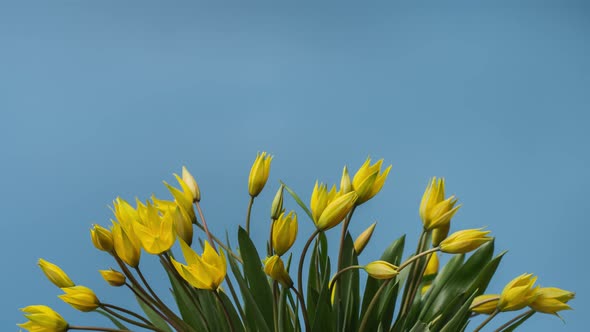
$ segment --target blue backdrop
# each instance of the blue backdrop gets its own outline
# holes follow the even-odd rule
[[[107,225],[111,214],[107,206],[118,195],[129,200],[168,195],[161,180],[174,181],[171,174],[186,165],[196,177],[203,194],[203,207],[214,232],[231,231],[243,221],[247,204],[247,176],[257,150],[275,154],[269,184],[253,211],[254,238],[262,246],[268,227],[268,207],[280,178],[292,186],[307,201],[316,179],[335,183],[345,163],[354,173],[368,155],[394,165],[382,193],[357,211],[351,229],[354,235],[378,220],[374,242],[360,257],[366,262],[377,257],[386,244],[406,232],[412,249],[420,229],[417,206],[430,176],[446,176],[448,192],[456,194],[464,205],[452,222],[454,230],[486,226],[497,236],[497,251],[509,249],[489,290],[498,293],[506,282],[524,272],[536,273],[542,286],[557,286],[577,292],[573,311],[563,313],[566,326],[556,317],[539,315],[525,325],[523,331],[583,331],[585,316],[590,309],[587,265],[589,158],[590,6],[584,1],[495,1],[475,4],[471,1],[354,4],[350,3],[281,5],[275,3],[217,4],[100,1],[18,2],[0,2],[0,165],[3,236],[0,245],[4,260],[0,283],[0,330],[17,331],[15,323],[24,321],[17,309],[30,304],[49,304],[76,325],[106,323],[98,314],[79,314],[55,297],[60,292],[46,280],[35,264],[39,256],[61,265],[76,282],[93,288],[104,302],[133,303],[129,293],[108,287],[96,271],[114,265],[105,254],[94,250],[88,234],[92,222]],[[311,222],[301,215],[298,249],[312,230]],[[165,294],[165,278],[152,276],[152,282]],[[145,261],[148,273],[159,272],[155,262]],[[496,326],[512,316],[505,314],[494,320]],[[291,199],[286,207],[296,208]]]

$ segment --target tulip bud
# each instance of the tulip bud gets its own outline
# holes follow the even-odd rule
[[[272,156],[268,155],[265,151],[261,153],[258,153],[256,158],[252,166],[250,173],[248,185],[248,189],[250,196],[254,197],[258,196],[264,187],[267,181],[270,171]]]
[[[36,331],[43,332],[41,331],[64,332],[68,330],[68,324],[62,316],[49,307],[44,305],[32,305],[21,309],[25,316],[29,321],[16,325],[29,331]]]
[[[274,198],[272,202],[271,209],[271,219],[273,220],[277,220],[282,213],[284,212],[283,205],[283,193],[284,185],[281,184],[281,185]]]
[[[346,165],[343,170],[342,176],[341,178],[339,194],[343,195],[351,191],[352,191],[352,184]]]
[[[537,298],[539,287],[533,287],[538,277],[535,277],[531,274],[524,274],[515,278],[506,285],[501,294],[498,304],[498,308],[502,311],[513,311],[522,309],[532,303]]]
[[[99,307],[100,303],[97,297],[94,292],[90,289],[86,287],[82,286],[75,286],[73,287],[61,288],[66,293],[59,296],[63,301],[69,304],[76,309],[83,312],[89,312],[94,310]]]
[[[492,314],[496,310],[499,301],[500,295],[496,294],[485,294],[476,297],[473,301],[470,310],[477,313],[486,314]]]
[[[193,225],[190,217],[183,209],[176,205],[172,208],[168,208],[168,212],[172,217],[175,228],[176,234],[186,242],[189,246],[192,244],[193,236]]]
[[[286,287],[293,287],[293,282],[288,273],[285,269],[284,264],[280,257],[276,255],[268,257],[264,260],[264,272],[274,280],[278,281]]]
[[[66,273],[58,266],[47,261],[43,259],[39,259],[38,264],[41,269],[48,279],[59,288],[66,287],[70,287],[75,286],[74,282],[70,279]]]
[[[494,238],[486,236],[491,231],[483,231],[480,229],[469,229],[455,232],[440,243],[440,250],[446,253],[451,253],[455,254],[460,253],[462,254],[467,253],[476,249],[483,244],[487,242],[492,240]]]
[[[388,262],[382,260],[378,260],[370,263],[363,267],[366,272],[373,278],[378,279],[391,279],[399,274],[398,267]]]
[[[182,179],[186,184],[190,190],[194,202],[198,202],[201,200],[201,196],[199,187],[196,181],[192,175],[187,169],[184,165],[182,168]]]
[[[573,299],[575,295],[573,292],[566,291],[558,288],[550,287],[538,289],[537,296],[533,302],[528,306],[532,309],[539,312],[550,314],[555,314],[559,311],[566,310],[571,310],[572,308],[566,304],[569,300]]]
[[[141,249],[139,241],[135,235],[131,233],[121,225],[114,222],[112,231],[113,239],[113,245],[116,255],[120,258],[131,267],[137,267],[139,264],[141,252]]]
[[[354,191],[346,194],[335,199],[327,205],[318,220],[316,226],[319,229],[323,231],[327,230],[336,226],[341,222],[352,209],[355,205],[356,200],[358,199],[358,195]]]
[[[94,224],[91,230],[91,238],[94,245],[97,249],[108,252],[111,252],[113,248],[113,244],[112,233],[107,229],[99,225]]]
[[[382,188],[391,169],[391,165],[386,168],[382,173],[381,168],[383,161],[382,159],[378,161],[374,164],[370,165],[371,161],[370,156],[356,173],[352,181],[352,190],[356,191],[360,199],[355,204],[360,205],[375,196]]]
[[[376,221],[375,223],[371,224],[368,228],[361,233],[354,242],[354,248],[357,255],[360,255],[370,240],[374,231],[376,225]]]
[[[278,256],[282,256],[285,252],[289,250],[293,244],[296,238],[298,230],[297,215],[292,211],[285,216],[283,212],[276,221],[275,219],[272,229],[272,246],[275,252]]]
[[[445,183],[444,179],[438,179],[434,176],[429,183],[423,195],[420,206],[419,213],[425,229],[430,230],[437,228],[450,223],[451,219],[458,210],[461,205],[455,206],[457,200],[453,195],[445,200]]]
[[[119,272],[112,269],[110,270],[99,270],[100,273],[105,281],[111,285],[111,286],[118,287],[125,285],[126,281],[126,279],[125,275]]]
[[[439,261],[438,256],[436,252],[433,252],[428,260],[423,276],[428,276],[433,275],[438,273],[439,265]]]

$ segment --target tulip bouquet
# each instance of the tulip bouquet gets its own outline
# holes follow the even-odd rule
[[[248,181],[249,202],[244,227],[238,227],[237,247],[210,232],[200,204],[201,192],[193,176],[183,167],[181,176],[175,175],[178,187],[165,183],[172,196],[170,200],[153,197],[144,203],[138,200],[135,206],[118,197],[113,203],[114,218],[109,228],[94,224],[90,232],[93,246],[111,256],[118,268],[98,271],[110,286],[125,288],[138,302],[142,313],[102,301],[90,288],[76,284],[56,265],[41,259],[38,264],[49,280],[64,292],[59,297],[76,309],[85,312],[97,312],[110,319],[111,327],[83,326],[71,323],[47,306],[33,305],[22,309],[27,320],[19,327],[35,332],[79,330],[102,331],[126,331],[139,330],[163,332],[182,331],[444,331],[482,330],[499,312],[522,311],[499,327],[495,331],[512,331],[536,313],[554,314],[570,308],[567,303],[575,294],[558,288],[536,286],[537,278],[530,274],[524,274],[514,279],[498,294],[484,294],[504,254],[494,255],[494,241],[487,229],[459,230],[449,235],[451,220],[461,207],[455,196],[446,197],[444,179],[433,178],[427,186],[419,208],[422,232],[415,251],[404,255],[405,236],[395,239],[379,257],[360,257],[376,229],[374,223],[354,239],[348,229],[355,211],[379,192],[388,178],[391,166],[382,169],[382,159],[373,164],[368,158],[351,179],[345,166],[339,187],[316,182],[308,205],[289,187],[282,182],[271,204],[268,241],[265,246],[255,245],[250,236],[250,216],[253,204],[268,180],[272,157],[264,152],[255,158]],[[140,267],[143,252],[161,263],[162,273],[169,281],[174,303],[167,303],[149,284]],[[311,234],[298,234],[298,214],[283,207],[286,192],[315,227]],[[331,258],[326,233],[340,227],[340,242],[333,245]],[[300,253],[289,252],[298,236],[304,245]],[[448,262],[439,271],[439,257],[442,253],[450,255]],[[476,315],[486,315],[480,324],[469,324]]]

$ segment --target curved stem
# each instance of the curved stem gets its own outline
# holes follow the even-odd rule
[[[355,269],[362,269],[363,267],[364,266],[356,265],[351,265],[337,272],[334,276],[330,282],[329,287],[329,294],[332,294],[332,290],[338,280],[342,274],[348,271]]]
[[[376,305],[378,301],[379,295],[383,292],[385,288],[393,278],[392,279],[388,279],[383,282],[377,291],[374,295],[371,301],[368,306],[360,326],[359,331],[362,332],[365,330],[370,314]]]
[[[343,258],[343,252],[344,244],[348,231],[348,227],[351,220],[353,214],[357,206],[355,205],[345,219],[342,225],[341,235],[340,242],[339,250],[338,254],[337,267],[338,270],[342,270],[344,268],[342,260]],[[341,324],[340,316],[341,312],[340,307],[340,302],[343,295],[342,292],[342,288],[338,288],[336,293],[336,297],[334,303],[338,309],[338,329],[340,329],[340,322]]]
[[[309,321],[308,317],[307,310],[304,299],[301,293],[296,289],[292,286],[291,288],[297,296],[301,304],[303,317],[305,326],[305,331],[311,331],[310,324],[309,326]]]
[[[130,310],[114,305],[106,303],[100,303],[101,307],[106,311],[105,307],[120,311],[136,318],[142,321],[146,324],[153,326],[153,324],[148,320],[142,316]]]
[[[217,249],[214,242],[211,234],[209,230],[205,219],[199,202],[197,201],[195,201],[195,205],[199,214],[200,217],[203,225],[204,231],[206,234],[212,247],[217,251]]]
[[[413,256],[409,259],[401,264],[398,269],[398,271],[401,271],[402,270],[414,261],[426,255],[428,255],[440,250],[440,248],[438,247],[436,247],[420,253],[420,254]]]
[[[251,195],[247,210],[246,225],[246,231],[249,236],[250,233],[250,224],[251,212],[254,201],[254,197],[252,196]]]
[[[497,308],[493,313],[486,318],[478,327],[475,328],[473,332],[477,332],[479,331],[488,323],[500,312]]]
[[[410,305],[413,300],[410,296],[413,292],[415,295],[414,288],[419,287],[416,284],[417,273],[417,268],[418,262],[414,263],[416,264],[412,264],[406,284],[403,295],[402,299],[402,303],[398,317],[402,318],[406,314],[410,307]],[[419,255],[423,251],[425,250],[428,245],[427,241],[429,232],[423,228],[416,251],[415,256]]]
[[[212,291],[219,302],[220,303],[224,313],[226,319],[229,325],[230,329],[231,332],[235,332],[235,327],[234,329],[233,323],[230,318],[228,310],[225,304],[217,292],[218,291],[213,290]]]
[[[110,309],[105,306],[106,307],[102,307],[103,310],[119,319],[131,324],[148,329],[154,331],[161,332],[163,331],[155,327],[150,323],[151,324],[145,324],[128,318]]]
[[[302,277],[303,265],[305,257],[310,245],[313,240],[320,232],[320,230],[316,228],[316,229],[312,234],[306,243],[302,251],[299,262],[298,271],[298,288],[300,292],[303,292],[303,284]],[[304,301],[303,300],[302,305],[304,305]]]
[[[535,310],[531,310],[533,309],[529,310],[516,316],[502,325],[493,332],[500,332],[508,327],[515,322],[524,317],[528,315],[532,315],[531,316],[535,313]]]
[[[499,295],[498,297],[495,297],[484,300],[477,303],[472,304],[469,309],[470,310],[472,310],[478,306],[494,301],[498,300],[499,299]]]
[[[138,265],[135,269],[144,285],[145,285],[147,289],[155,300],[155,301],[159,303],[160,305],[165,306],[164,302],[161,300],[153,290],[147,281],[140,269]]]

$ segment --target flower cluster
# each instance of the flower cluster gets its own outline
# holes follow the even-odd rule
[[[509,282],[500,294],[484,294],[504,254],[494,256],[494,238],[484,228],[464,229],[450,233],[454,218],[461,206],[455,196],[445,196],[445,179],[433,177],[428,183],[418,209],[420,236],[416,251],[404,257],[405,236],[393,240],[380,257],[360,257],[370,244],[378,222],[362,226],[363,231],[354,238],[349,229],[354,213],[381,191],[391,171],[391,165],[384,167],[383,160],[373,161],[368,157],[351,178],[345,165],[338,186],[315,181],[307,204],[286,184],[281,182],[270,206],[267,242],[262,256],[250,235],[251,220],[259,221],[260,217],[252,218],[253,206],[268,183],[273,156],[263,151],[257,155],[251,167],[247,184],[249,197],[244,228],[238,227],[236,250],[227,236],[225,242],[209,230],[201,205],[201,191],[195,179],[185,166],[180,175],[174,174],[178,186],[163,182],[172,197],[165,199],[152,196],[147,200],[136,199],[133,204],[119,197],[113,201],[111,223],[106,226],[95,224],[90,231],[91,241],[95,248],[110,256],[116,268],[98,270],[108,285],[128,291],[139,302],[142,313],[100,300],[92,289],[75,283],[60,267],[43,259],[39,259],[39,266],[49,281],[61,289],[60,299],[81,312],[99,312],[116,325],[107,327],[72,325],[48,306],[34,305],[21,309],[27,321],[18,326],[32,332],[62,332],[70,330],[127,331],[137,328],[154,331],[293,331],[352,330],[365,331],[384,330],[407,331],[411,330],[452,331],[465,329],[472,315],[488,315],[474,330],[479,331],[500,312],[529,309],[505,323],[501,329],[512,330],[535,313],[555,314],[570,309],[568,302],[574,298],[574,293],[554,287],[535,286],[537,278],[530,274],[524,274]],[[163,276],[169,280],[175,303],[169,303],[151,287],[141,268],[145,259],[156,259],[161,264]],[[299,225],[307,220],[313,231],[299,242],[304,245],[300,253],[293,250],[301,234]],[[340,242],[330,248],[326,234],[340,227]],[[300,210],[285,209],[287,192]],[[441,255],[448,255],[448,262],[441,268]]]

